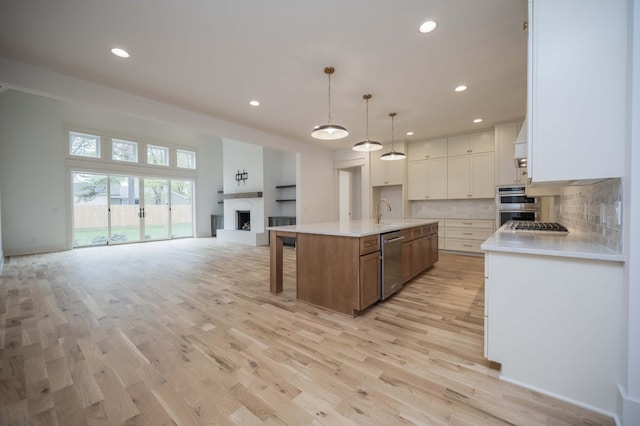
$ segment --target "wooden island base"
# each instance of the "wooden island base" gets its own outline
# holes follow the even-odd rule
[[[281,293],[283,286],[283,237],[296,237],[296,293],[297,299],[355,317],[370,306],[380,300],[381,260],[380,233],[363,236],[330,235],[286,230],[271,229],[270,234],[270,289],[273,294]],[[403,245],[403,281],[407,282],[433,265],[437,260],[437,224],[427,224],[400,229],[405,239]]]

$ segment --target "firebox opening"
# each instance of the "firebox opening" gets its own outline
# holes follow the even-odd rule
[[[237,223],[236,229],[239,230],[250,231],[251,227],[250,223],[251,217],[250,211],[236,211],[236,225]]]

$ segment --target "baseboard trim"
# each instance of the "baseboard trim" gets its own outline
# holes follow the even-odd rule
[[[621,420],[621,423],[616,420],[618,425],[635,425],[640,424],[640,400],[636,400],[629,398],[622,386],[618,384],[617,391],[617,414]]]
[[[520,382],[501,375],[500,380],[525,388],[536,392],[577,406],[594,412],[606,416],[611,417],[616,423],[619,426],[621,425],[618,417],[616,413],[609,412],[605,410],[584,403],[580,401],[569,398],[529,385],[525,383]]]
[[[52,252],[65,251],[70,250],[66,243],[57,245],[34,247],[23,247],[11,249],[8,249],[4,256],[16,256],[36,254],[47,253]]]

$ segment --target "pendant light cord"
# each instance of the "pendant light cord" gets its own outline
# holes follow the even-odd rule
[[[333,71],[327,73],[328,75],[328,124],[330,125],[332,124],[331,113],[331,74]],[[325,71],[326,73],[326,68]]]
[[[365,98],[366,100],[366,140],[369,141],[368,126],[368,107],[369,99],[371,96],[372,95],[367,95],[369,96]]]

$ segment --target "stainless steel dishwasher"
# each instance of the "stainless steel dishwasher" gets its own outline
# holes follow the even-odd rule
[[[386,299],[394,293],[402,288],[402,241],[404,237],[400,231],[392,232],[381,234],[382,259],[381,284],[381,300]]]

